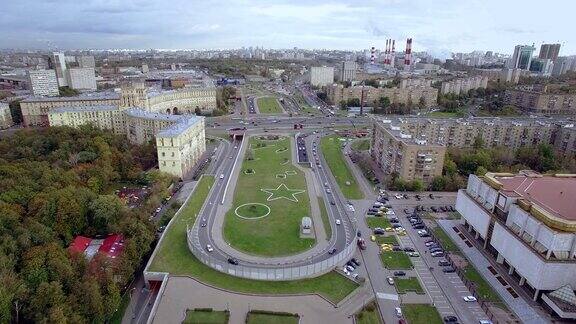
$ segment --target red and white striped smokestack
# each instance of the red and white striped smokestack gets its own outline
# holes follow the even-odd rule
[[[384,53],[384,64],[387,64],[388,57],[389,45],[389,39],[386,39],[386,45]]]
[[[373,45],[371,48],[371,64],[374,64],[375,62],[375,48]]]
[[[406,65],[410,65],[412,56],[411,53],[412,39],[410,38],[408,38],[406,44],[405,59],[404,64]]]
[[[394,65],[395,55],[395,40],[392,40],[391,52],[389,60],[389,64]]]

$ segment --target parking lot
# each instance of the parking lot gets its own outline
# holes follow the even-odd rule
[[[447,319],[451,316],[456,316],[458,321],[465,323],[476,322],[488,318],[474,298],[469,298],[471,294],[448,261],[444,257],[445,251],[431,239],[428,227],[437,225],[428,217],[429,213],[439,213],[445,217],[454,212],[455,193],[411,193],[389,192],[387,205],[394,211],[386,215],[395,227],[404,228],[407,235],[399,236],[399,249],[412,251],[412,248],[417,254],[406,252],[415,256],[410,258],[414,266],[413,270],[421,281],[432,302],[443,318]]]

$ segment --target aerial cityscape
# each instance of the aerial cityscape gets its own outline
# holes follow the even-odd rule
[[[317,1],[240,1],[206,2],[135,0],[40,1],[24,0],[4,4],[0,16],[0,305],[0,323],[226,324],[353,323],[363,324],[520,323],[575,323],[576,319],[576,41],[570,22],[576,5],[557,0],[545,4],[528,1]],[[555,9],[553,15],[545,15],[544,6]]]

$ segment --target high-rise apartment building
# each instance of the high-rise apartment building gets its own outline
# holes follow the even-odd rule
[[[540,50],[538,58],[541,59],[549,59],[553,61],[555,61],[558,57],[560,50],[561,44],[542,44],[540,48]]]
[[[535,48],[534,46],[524,45],[516,45],[513,56],[510,59],[508,63],[508,67],[514,69],[529,70]]]
[[[35,96],[59,96],[59,86],[58,81],[55,70],[28,70],[28,76],[30,88],[32,92]]]
[[[9,105],[7,102],[0,102],[0,129],[5,129],[11,127],[13,124],[13,122]]]
[[[58,84],[61,87],[68,86],[67,79],[67,68],[66,61],[64,53],[59,52],[55,52],[48,58],[49,68],[55,70]]]
[[[78,57],[77,58],[78,66],[81,68],[95,68],[95,61],[94,56],[80,56]]]
[[[78,90],[96,90],[97,88],[96,80],[95,75],[95,68],[71,68],[67,70],[67,74],[68,84],[70,88]]]
[[[310,74],[310,85],[318,87],[326,86],[334,82],[334,67],[329,67],[324,66],[320,67],[311,67]]]
[[[356,62],[352,61],[343,61],[342,64],[340,74],[341,81],[352,81],[356,79],[356,68],[357,70]]]

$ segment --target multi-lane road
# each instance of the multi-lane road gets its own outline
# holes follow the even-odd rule
[[[335,251],[342,251],[350,244],[355,244],[354,239],[356,234],[353,214],[344,198],[341,194],[334,179],[327,169],[326,162],[318,150],[316,154],[320,165],[313,164],[314,183],[309,184],[308,189],[312,188],[318,194],[323,196],[329,216],[333,234],[328,244],[324,245],[322,249],[316,251],[311,255],[305,252],[301,254],[284,258],[272,258],[268,261],[264,258],[255,258],[237,251],[231,253],[230,248],[220,235],[213,235],[220,230],[228,207],[225,201],[235,194],[232,189],[238,176],[244,153],[248,144],[246,139],[242,141],[223,141],[216,158],[216,182],[193,228],[193,237],[195,245],[203,248],[202,252],[212,260],[216,260],[226,263],[230,258],[238,261],[239,265],[248,266],[256,266],[260,268],[277,268],[301,266],[319,262],[330,258]],[[321,135],[306,136],[304,141],[307,152],[315,152]],[[337,219],[342,225],[335,225]],[[298,151],[297,145],[292,151]],[[292,141],[296,146],[296,141]]]

